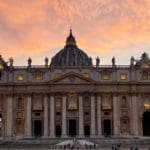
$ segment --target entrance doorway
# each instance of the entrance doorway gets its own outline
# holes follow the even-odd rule
[[[76,134],[76,124],[77,124],[75,119],[69,119],[69,123],[68,121],[69,125],[69,131],[68,129],[69,133],[69,136],[76,136],[77,132]]]
[[[42,121],[40,120],[34,120],[33,123],[33,136],[39,137],[42,136]]]
[[[103,134],[106,136],[110,136],[112,133],[112,121],[110,119],[107,119],[103,120]]]
[[[150,136],[150,112],[144,112],[143,117],[143,136]]]
[[[90,126],[89,125],[85,125],[84,128],[84,135],[86,136],[90,136]]]
[[[56,137],[60,137],[61,135],[61,126],[59,125],[57,125],[55,130],[56,136]]]

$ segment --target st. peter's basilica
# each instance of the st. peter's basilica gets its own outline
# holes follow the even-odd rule
[[[44,61],[45,65],[32,65],[32,60],[30,57],[27,62],[28,66],[14,66],[12,57],[7,63],[0,55],[0,123],[1,127],[0,134],[3,140],[7,139],[11,140],[15,137],[17,139],[37,137],[49,138],[86,137],[94,138],[99,137],[120,137],[131,136],[135,137],[142,136],[150,136],[150,60],[148,54],[144,52],[137,60],[132,56],[130,59],[129,65],[117,65],[116,62],[115,57],[112,58],[112,65],[101,65],[100,57],[96,57],[96,64],[93,64],[93,60],[82,50],[78,48],[75,38],[70,29],[70,33],[66,40],[65,46],[56,55],[51,58],[50,62],[47,56]]]

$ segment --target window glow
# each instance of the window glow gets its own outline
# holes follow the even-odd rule
[[[110,72],[105,71],[105,72],[102,73],[102,79],[105,80],[109,80],[110,78]]]
[[[23,74],[18,74],[18,78],[17,76],[18,81],[23,81],[24,79],[24,78]]]
[[[149,109],[150,111],[150,103],[145,103],[144,105],[144,109]]]
[[[89,74],[87,73],[83,73],[83,77],[85,78],[89,78]]]
[[[120,78],[122,80],[126,80],[127,78],[127,74],[125,73],[121,73]]]
[[[3,64],[0,64],[0,69],[3,69],[4,68]]]
[[[42,80],[42,73],[40,72],[36,72],[35,75],[34,79],[35,77],[35,80]]]

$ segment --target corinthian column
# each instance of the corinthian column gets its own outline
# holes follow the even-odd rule
[[[138,136],[139,132],[137,131],[139,130],[138,127],[139,122],[138,121],[138,116],[139,118],[138,113],[138,100],[137,102],[138,99],[136,94],[133,94],[131,97],[131,111],[130,109],[131,113],[131,124],[132,134],[136,136]]]
[[[9,95],[7,98],[7,117],[6,122],[7,126],[6,131],[6,135],[9,140],[10,137],[10,140],[12,136],[12,132],[13,122],[12,124],[13,118],[13,99],[12,95]]]
[[[46,94],[44,97],[44,137],[47,137],[48,135],[48,98]]]
[[[113,96],[113,123],[114,131],[114,135],[118,136],[120,133],[120,116],[119,115],[120,113],[119,108],[120,110],[119,105],[118,97],[115,93]]]
[[[102,133],[100,132],[102,131],[101,126],[101,97],[102,96],[98,95],[97,100],[97,133],[98,131],[97,135],[100,136],[101,136]]]
[[[67,122],[66,117],[66,96],[63,96],[62,109],[62,137],[66,137],[67,133],[66,135],[66,120]]]
[[[91,136],[93,136],[94,138],[95,134],[95,97],[93,94],[91,97]]]
[[[27,100],[26,111],[26,135],[27,137],[31,137],[31,96],[27,96]]]
[[[81,138],[84,134],[83,129],[83,100],[82,96],[79,96],[79,135]]]
[[[55,137],[55,111],[54,106],[55,108],[54,101],[54,97],[52,94],[50,97],[50,137],[53,138]]]

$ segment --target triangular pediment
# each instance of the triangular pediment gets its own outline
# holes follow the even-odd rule
[[[87,78],[77,73],[73,72],[68,72],[70,73],[67,73],[56,79],[51,80],[50,83],[53,84],[89,84],[94,83],[94,80],[93,80],[89,78]]]

